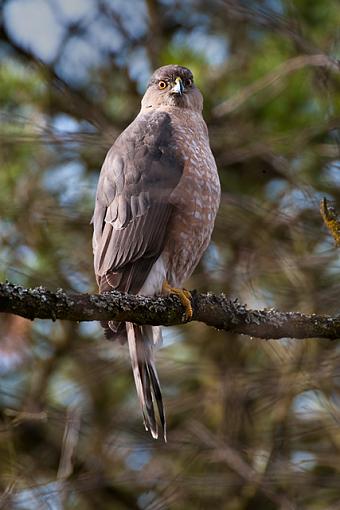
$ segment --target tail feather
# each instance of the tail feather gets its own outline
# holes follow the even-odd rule
[[[156,438],[158,437],[158,428],[154,410],[153,400],[152,395],[151,382],[149,374],[147,358],[146,352],[144,350],[143,339],[140,334],[139,327],[135,332],[136,344],[136,348],[138,363],[138,369],[141,379],[143,396],[144,400],[144,408],[142,408],[145,428],[150,431],[153,437]]]
[[[133,372],[137,393],[141,406],[146,430],[149,430],[154,438],[158,438],[158,426],[155,414],[155,404],[157,407],[161,426],[164,438],[166,442],[166,422],[164,409],[160,386],[153,358],[153,347],[154,341],[150,334],[151,328],[150,331],[146,328],[129,323],[126,323],[127,335],[130,355]]]
[[[153,387],[159,415],[162,428],[165,442],[167,441],[166,436],[166,421],[163,402],[159,381],[155,367],[153,362],[149,366],[149,372]]]

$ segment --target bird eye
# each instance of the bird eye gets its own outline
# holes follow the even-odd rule
[[[185,82],[185,84],[187,87],[191,87],[193,83],[193,80],[189,78],[189,80],[188,78]]]
[[[159,81],[158,86],[160,90],[161,88],[161,90],[166,88],[167,86],[166,82],[164,81]]]

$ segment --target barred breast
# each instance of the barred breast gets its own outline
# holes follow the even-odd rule
[[[171,220],[163,253],[163,257],[166,261],[167,277],[169,284],[178,287],[182,286],[184,281],[191,275],[209,244],[220,200],[220,184],[216,164],[210,148],[207,128],[202,116],[198,113],[189,111],[185,112],[181,110],[181,121],[176,119],[176,112],[174,115],[172,124],[177,147],[181,148],[182,156],[185,162],[184,171],[182,178],[170,197],[170,201],[175,205],[175,211]]]

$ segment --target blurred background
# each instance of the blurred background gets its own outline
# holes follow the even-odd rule
[[[102,161],[114,139],[136,115],[150,72],[162,64],[177,63],[191,68],[205,99],[205,116],[222,183],[222,201],[211,245],[187,287],[226,293],[253,307],[275,307],[279,310],[339,314],[340,270],[339,254],[319,215],[319,200],[325,196],[340,208],[340,72],[315,55],[340,56],[340,12],[338,0],[181,0],[1,0],[0,21],[0,280],[77,292],[96,292],[92,267],[91,224],[95,190]],[[28,321],[18,317],[0,315],[0,508],[17,510],[198,509],[251,510],[340,510],[340,353],[338,343],[325,340],[295,340],[265,341],[219,332],[198,323],[166,329],[164,346],[156,356],[168,414],[168,444],[152,440],[143,428],[126,347],[105,341],[98,323]]]

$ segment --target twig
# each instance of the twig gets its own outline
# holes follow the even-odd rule
[[[289,74],[306,67],[321,67],[339,73],[340,71],[340,61],[323,54],[317,54],[315,55],[302,55],[288,60],[279,66],[273,71],[246,87],[242,89],[229,99],[216,106],[213,110],[213,112],[216,117],[220,117],[234,111],[254,95],[260,92],[264,89],[278,82]]]
[[[340,247],[340,218],[338,213],[334,207],[330,204],[326,198],[322,198],[324,199],[320,203],[320,212],[324,222],[330,233],[334,239],[337,247]]]

